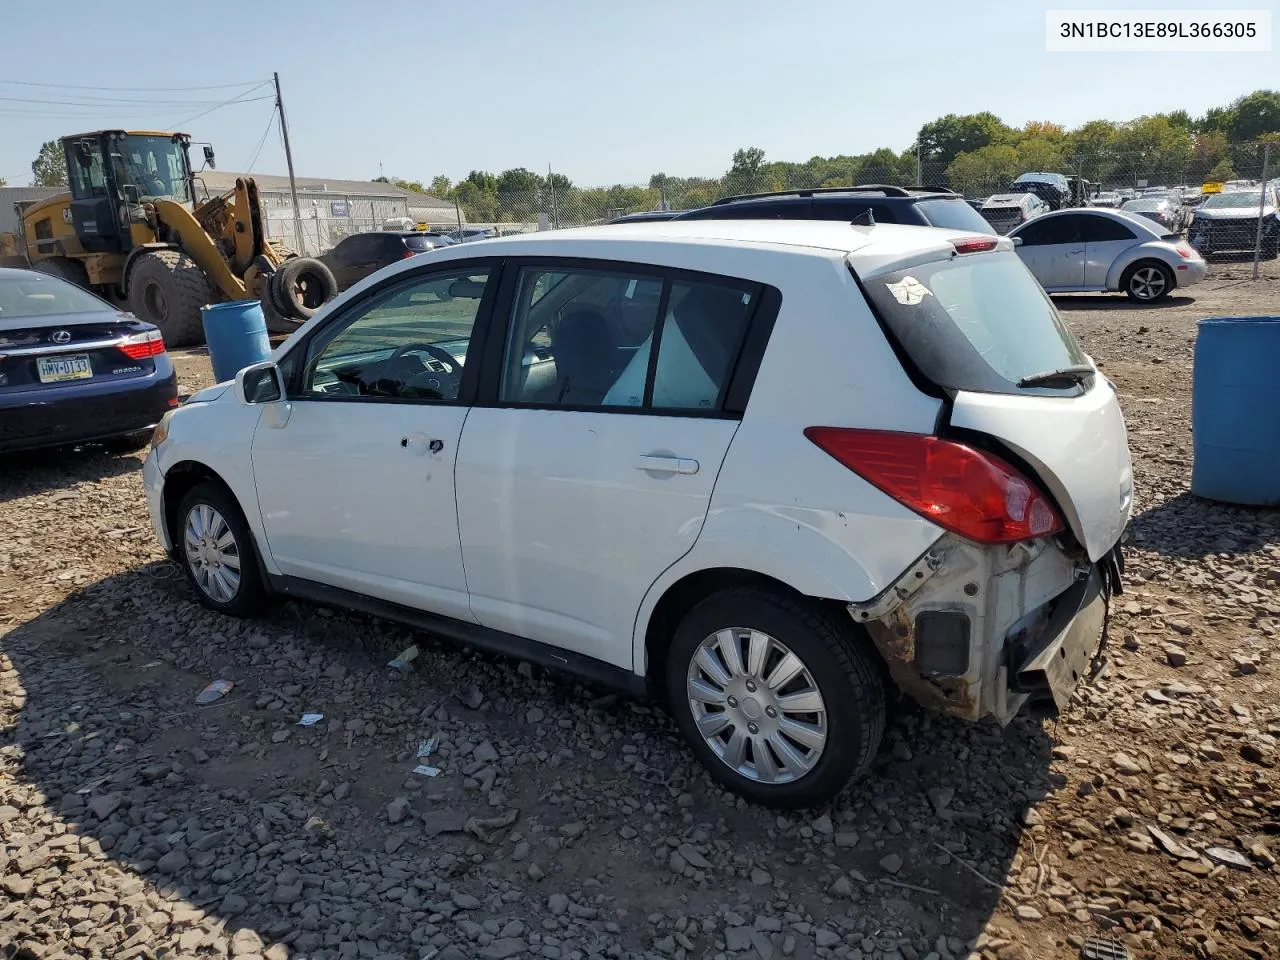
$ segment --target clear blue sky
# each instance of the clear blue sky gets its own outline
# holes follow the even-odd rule
[[[1047,119],[1071,126],[1096,117],[1119,120],[1182,107],[1195,114],[1258,88],[1280,86],[1280,54],[1051,54],[1044,51],[1044,10],[1090,6],[1065,0],[928,0],[907,4],[843,0],[508,0],[269,3],[222,0],[216,3],[71,0],[71,4],[16,4],[0,13],[0,79],[79,85],[98,89],[57,89],[0,83],[0,98],[90,101],[90,107],[0,100],[0,173],[12,185],[29,183],[31,161],[44,139],[105,126],[183,130],[215,144],[221,169],[244,170],[269,121],[271,100],[250,101],[192,117],[240,90],[122,91],[104,87],[185,87],[265,79],[280,71],[298,175],[368,179],[380,172],[425,181],[440,172],[457,180],[471,169],[552,168],[582,185],[648,181],[649,174],[717,175],[739,146],[761,146],[769,159],[790,160],[910,145],[921,124],[944,114],[991,110],[1012,125]],[[1277,0],[1154,4],[1129,0],[1129,8],[1270,8],[1278,31]],[[283,151],[273,130],[253,170],[284,173]],[[107,99],[180,101],[166,104],[110,103]]]

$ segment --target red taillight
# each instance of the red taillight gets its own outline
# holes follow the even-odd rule
[[[831,427],[808,427],[804,434],[824,451],[899,502],[933,522],[968,539],[987,544],[1010,543],[1054,534],[1064,528],[1060,516],[1045,496],[1019,472],[999,458],[966,445],[925,435]]]
[[[407,249],[404,254],[403,259],[408,259],[412,258],[416,255],[416,251]]]
[[[1175,252],[1184,259],[1195,259],[1195,253],[1191,248],[1184,244],[1178,244],[1175,248]]]
[[[157,330],[131,335],[117,347],[132,360],[139,360],[165,353],[165,347],[161,333]]]
[[[962,254],[990,251],[997,246],[998,239],[990,237],[972,237],[951,241],[957,253]]]

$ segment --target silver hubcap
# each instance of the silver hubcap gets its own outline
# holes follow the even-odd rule
[[[788,647],[767,634],[746,628],[725,628],[702,640],[688,668],[687,686],[690,708],[699,731],[719,759],[740,775],[761,783],[786,783],[800,779],[814,767],[822,755],[827,735],[827,713],[824,701],[809,669]]]
[[[1167,284],[1164,274],[1157,268],[1153,267],[1139,268],[1132,277],[1130,287],[1136,297],[1143,300],[1154,299],[1162,294]]]
[[[222,604],[231,601],[237,594],[241,577],[241,562],[239,550],[234,535],[226,521],[218,511],[208,504],[198,504],[188,513],[184,529],[184,538],[186,558],[197,585],[208,597]]]

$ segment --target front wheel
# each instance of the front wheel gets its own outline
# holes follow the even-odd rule
[[[251,531],[235,499],[221,485],[206,481],[195,485],[183,498],[179,508],[177,538],[177,552],[185,574],[203,605],[224,614],[239,617],[251,616],[260,610],[267,599]]]
[[[1150,303],[1163,299],[1171,293],[1175,285],[1173,274],[1167,266],[1151,261],[1143,261],[1131,267],[1125,275],[1122,286],[1129,298],[1137,302]]]
[[[715,779],[751,801],[783,809],[809,808],[829,802],[850,779],[868,767],[882,738],[885,720],[885,693],[881,670],[854,628],[804,599],[754,587],[719,591],[697,605],[678,626],[668,658],[667,691],[673,713],[690,746]]]

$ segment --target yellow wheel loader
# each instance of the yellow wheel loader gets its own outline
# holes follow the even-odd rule
[[[63,278],[103,295],[161,329],[167,345],[175,347],[203,342],[200,307],[218,301],[260,299],[271,331],[286,333],[336,295],[338,289],[330,270],[319,260],[286,255],[269,241],[256,183],[250,178],[238,178],[233,191],[198,203],[195,178],[189,161],[190,136],[182,133],[109,130],[63,137],[70,192],[20,207],[21,234],[0,234],[0,266],[24,266]],[[205,163],[214,166],[213,148],[204,147]]]

